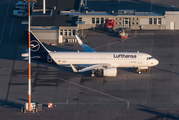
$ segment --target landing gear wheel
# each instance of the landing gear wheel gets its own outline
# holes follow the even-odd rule
[[[92,72],[91,77],[95,77],[95,74],[93,73]]]
[[[138,68],[138,73],[141,74],[141,70],[142,69]]]
[[[95,74],[93,69],[92,72],[91,77],[95,77]]]

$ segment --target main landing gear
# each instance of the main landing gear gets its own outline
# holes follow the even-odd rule
[[[141,73],[142,72],[147,72],[147,69],[143,69],[139,68],[135,71],[138,72],[140,75]]]
[[[92,72],[91,77],[95,77],[95,72],[94,74],[95,70],[92,70]]]

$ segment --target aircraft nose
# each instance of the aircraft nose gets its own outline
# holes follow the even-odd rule
[[[155,58],[154,64],[157,65],[159,64],[159,61],[156,59]]]
[[[151,62],[152,67],[153,66],[155,66],[160,63],[159,62],[157,59],[153,59]]]

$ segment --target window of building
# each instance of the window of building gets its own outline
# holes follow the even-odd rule
[[[152,24],[152,18],[149,18],[149,24]]]
[[[134,25],[134,22],[132,22],[132,25]]]
[[[123,18],[123,27],[130,27],[130,18]]]
[[[138,22],[136,22],[136,25],[138,25]]]
[[[76,34],[76,30],[73,30],[73,36],[77,35]]]
[[[101,24],[104,24],[104,18],[101,18]]]
[[[79,20],[80,23],[82,20],[81,16],[78,20]]]
[[[135,18],[132,19],[135,20]]]
[[[99,24],[99,18],[96,18],[96,24]]]
[[[138,20],[138,18],[135,19]]]
[[[95,24],[95,18],[92,18],[92,23]]]
[[[158,18],[158,24],[161,25],[161,18]]]
[[[67,30],[64,30],[64,35],[67,36]]]
[[[63,35],[63,30],[60,30],[60,35]]]
[[[125,18],[125,24],[128,24],[128,18]]]
[[[105,23],[107,23],[108,19],[109,18],[105,18]]]
[[[118,23],[121,25],[121,22]]]
[[[71,30],[68,30],[68,35],[71,36]]]
[[[157,24],[157,18],[154,18],[154,24]]]

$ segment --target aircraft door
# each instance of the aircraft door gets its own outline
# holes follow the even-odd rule
[[[142,64],[142,56],[140,55],[138,55],[138,64]]]
[[[52,59],[50,55],[48,53],[47,58],[47,62],[51,63],[52,61]]]

